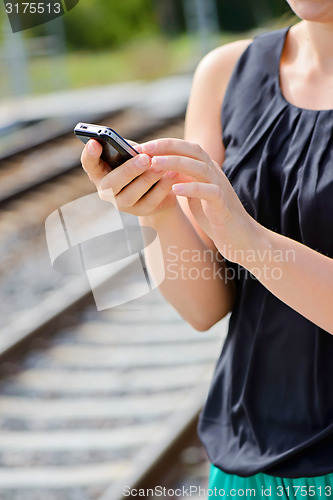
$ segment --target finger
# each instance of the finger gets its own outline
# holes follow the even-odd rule
[[[151,159],[148,155],[144,154],[140,154],[127,161],[118,167],[114,169],[103,178],[99,186],[100,190],[104,191],[112,189],[114,195],[117,195],[122,189],[148,169],[151,163]]]
[[[210,223],[203,209],[201,199],[195,198],[191,197],[193,198],[188,198],[188,204],[191,211],[191,212],[201,228],[210,238],[211,236]]]
[[[215,177],[215,168],[209,165],[205,162],[184,156],[154,156],[151,161],[151,165],[153,169],[168,171],[172,171],[191,177],[193,177],[199,181],[204,182],[212,182]]]
[[[131,207],[137,203],[149,190],[153,189],[154,184],[160,180],[165,173],[161,172],[157,173],[150,169],[145,172],[139,176],[121,190],[116,199],[117,204],[120,209],[123,207]],[[170,185],[172,184],[170,181]]]
[[[172,180],[167,178],[165,174],[163,177],[145,194],[131,207],[119,207],[114,198],[114,205],[122,211],[126,212],[130,212],[131,214],[139,216],[153,213],[166,198],[169,194],[173,196],[172,191]]]
[[[185,196],[189,198],[201,199],[203,210],[208,219],[210,228],[208,234],[213,231],[214,226],[224,226],[226,222],[230,222],[230,216],[232,219],[232,211],[230,210],[221,190],[216,184],[211,184],[195,182],[187,183],[174,184],[172,187],[173,192],[178,196]],[[213,236],[209,236],[213,239]]]
[[[199,160],[209,163],[213,163],[211,159],[207,152],[202,149],[200,145],[179,139],[167,138],[160,139],[148,142],[142,144],[142,151],[152,156],[173,155],[185,156]]]
[[[188,204],[191,211],[196,220],[198,220],[202,218],[202,217],[206,217],[203,211],[202,205],[201,203],[201,199],[192,197],[188,199]]]
[[[217,207],[215,208],[220,208],[222,203],[221,190],[217,185],[198,182],[194,182],[190,183],[183,183],[175,184],[171,187],[174,193],[179,196],[185,196],[191,198],[195,198],[199,199],[204,200],[211,203],[211,205]]]
[[[174,182],[181,183],[193,182],[194,181],[193,177],[182,174],[176,173],[178,172],[169,171],[167,175],[171,177],[169,178],[175,178]]]
[[[107,165],[100,157],[103,148],[100,143],[91,138],[85,146],[81,155],[81,160],[83,168],[88,175],[91,181],[97,186],[107,173],[110,171]]]
[[[172,186],[173,180],[164,175],[157,183],[157,184],[150,189],[135,205],[136,210],[140,213],[153,213],[158,207],[165,199],[169,195],[172,193]]]

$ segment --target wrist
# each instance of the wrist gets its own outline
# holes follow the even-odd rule
[[[249,271],[251,272],[255,269],[259,268],[265,264],[266,258],[271,252],[268,251],[272,249],[272,242],[270,236],[271,232],[251,217],[249,234],[245,245],[239,255],[238,263]]]
[[[179,217],[180,212],[182,212],[181,208],[177,201],[171,205],[167,208],[161,211],[158,211],[153,214],[139,217],[140,224],[143,226],[148,226],[153,228],[157,230],[166,226],[167,225],[174,224],[174,220]]]
[[[231,244],[225,253],[227,258],[227,259],[232,261],[251,271],[251,268],[258,265],[261,256],[269,244],[267,240],[266,229],[250,216],[248,215],[246,219],[242,221],[243,228],[238,228],[238,237],[232,246]]]

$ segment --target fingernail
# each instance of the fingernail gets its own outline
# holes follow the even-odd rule
[[[175,178],[178,174],[178,172],[170,171],[168,171],[167,174],[168,178],[171,179]]]
[[[97,150],[96,145],[94,142],[94,141],[89,141],[87,144],[87,150],[89,154],[96,155],[96,148]]]
[[[163,164],[167,161],[167,157],[165,156],[154,156],[152,159],[152,166],[157,165],[159,166]]]
[[[140,168],[142,168],[146,167],[149,163],[149,156],[147,155],[141,155],[141,154],[136,158],[135,163],[135,165]]]
[[[175,184],[172,186],[172,190],[177,194],[178,194],[184,191],[184,186],[181,184]]]

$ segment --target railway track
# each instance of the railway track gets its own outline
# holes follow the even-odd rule
[[[31,146],[25,151],[21,151],[3,159],[0,172],[0,206],[3,206],[9,202],[18,199],[23,195],[78,168],[82,146],[74,136],[72,131],[50,138],[42,144]],[[129,110],[115,115],[96,118],[95,122],[110,126],[117,130],[122,130],[122,134],[138,142],[161,128],[167,124],[164,120],[161,124],[158,120],[147,119],[135,110]],[[180,118],[183,114],[170,118],[171,123]],[[143,117],[143,125],[140,123]]]
[[[193,440],[196,418],[202,404],[212,372],[212,367],[222,344],[223,328],[220,324],[215,331],[199,335],[186,325],[155,291],[137,301],[103,312],[97,312],[94,304],[70,317],[69,326],[64,325],[53,337],[34,337],[35,346],[18,366],[7,361],[7,373],[0,387],[0,498],[4,500],[21,498],[34,499],[108,498],[114,500],[122,497],[123,487],[138,487],[163,478],[161,472],[167,470],[177,451]],[[155,463],[160,464],[157,473]]]
[[[78,102],[72,111],[72,116],[56,116],[52,119],[44,119],[24,130],[5,137],[0,142],[0,208],[10,202],[19,199],[22,195],[31,191],[76,169],[79,165],[79,158],[82,147],[73,134],[73,129],[78,121],[86,121],[111,126],[124,136],[138,142],[154,134],[167,125],[178,119],[183,118],[186,106],[190,79],[186,77],[179,78],[175,77],[175,81],[164,80],[150,83],[143,87],[125,88],[127,106],[125,106],[124,93],[116,92],[114,96],[101,94],[101,98],[95,103],[99,113],[91,111],[87,105],[81,105],[82,111],[78,114]],[[173,93],[169,88],[176,84],[178,94]],[[89,94],[81,97],[87,100],[93,100]],[[72,106],[73,96],[67,105]],[[103,107],[97,105],[102,100]]]
[[[1,209],[0,228],[0,258],[1,264],[0,271],[1,275],[0,292],[0,326],[3,330],[2,337],[2,343],[8,336],[10,346],[12,339],[18,335],[24,338],[31,320],[16,320],[23,310],[29,313],[31,309],[39,308],[40,301],[44,301],[52,294],[67,284],[70,291],[63,296],[80,296],[80,290],[87,289],[87,282],[72,275],[64,275],[52,269],[46,245],[44,224],[50,213],[62,206],[74,200],[93,193],[95,189],[80,166],[80,154],[82,150],[82,144],[74,137],[76,152],[76,168],[66,174],[54,178],[45,183],[23,193],[16,199],[6,203]],[[161,127],[155,131],[155,135],[142,136],[142,141],[159,135],[181,137],[183,132],[183,120],[176,120],[172,123]],[[12,333],[22,329],[21,325],[23,321],[23,328],[22,334]],[[52,304],[54,300],[52,295],[48,301]],[[71,303],[74,298],[68,298],[66,302]],[[34,312],[33,317],[44,314]],[[53,309],[51,304],[47,309]],[[120,130],[125,128],[123,123]],[[124,113],[122,120],[126,118]],[[13,181],[17,182],[17,176]]]
[[[161,477],[160,471],[169,470],[180,450],[193,441],[197,414],[202,404],[214,362],[220,349],[223,337],[223,326],[208,334],[198,334],[187,326],[155,290],[145,297],[109,311],[98,312],[91,299],[81,296],[72,310],[64,315],[61,303],[58,313],[62,326],[56,325],[54,321],[38,325],[33,335],[33,340],[24,358],[18,357],[17,346],[4,350],[2,356],[2,382],[0,392],[0,499],[74,498],[121,498],[123,489],[155,484]],[[132,274],[126,268],[121,278],[135,287]],[[24,322],[26,336],[32,326]],[[11,328],[12,343],[16,332]],[[113,276],[113,285],[119,276]]]
[[[176,481],[181,451],[196,441],[195,434],[196,420],[207,391],[207,385],[224,339],[226,324],[225,320],[205,335],[194,332],[164,300],[156,290],[134,301],[98,312],[86,276],[61,276],[51,268],[45,244],[44,221],[49,214],[66,203],[92,193],[93,188],[82,171],[77,168],[82,147],[77,139],[64,136],[54,142],[28,149],[30,154],[45,169],[45,158],[50,158],[49,148],[57,150],[55,163],[61,164],[61,158],[71,157],[72,167],[63,169],[61,173],[48,163],[48,167],[55,175],[34,180],[35,172],[20,192],[13,181],[11,194],[2,198],[3,215],[0,222],[2,270],[0,310],[3,318],[0,339],[1,380],[0,387],[0,500],[96,500],[117,500],[124,497],[124,487],[135,488],[164,484],[171,487]],[[182,137],[182,123],[177,114],[166,119],[155,117],[137,130],[143,115],[135,109],[113,115],[111,125],[129,138],[140,141],[160,136]],[[124,280],[133,288],[137,287],[136,278],[127,266],[117,273],[109,276],[111,287]]]

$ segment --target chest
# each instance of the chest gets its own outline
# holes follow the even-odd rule
[[[255,123],[246,130],[230,120],[230,127],[226,129],[227,136],[226,156],[224,170],[247,211],[260,223],[266,227],[292,238],[333,257],[333,149],[332,116],[324,112],[306,112],[288,106],[276,111],[274,117],[269,113],[264,118],[258,117]]]
[[[300,108],[314,110],[324,110],[333,109],[333,77],[325,75],[320,75],[317,71],[306,69],[300,65],[296,67],[288,64],[281,64],[280,71],[280,89],[285,99],[292,105]]]

